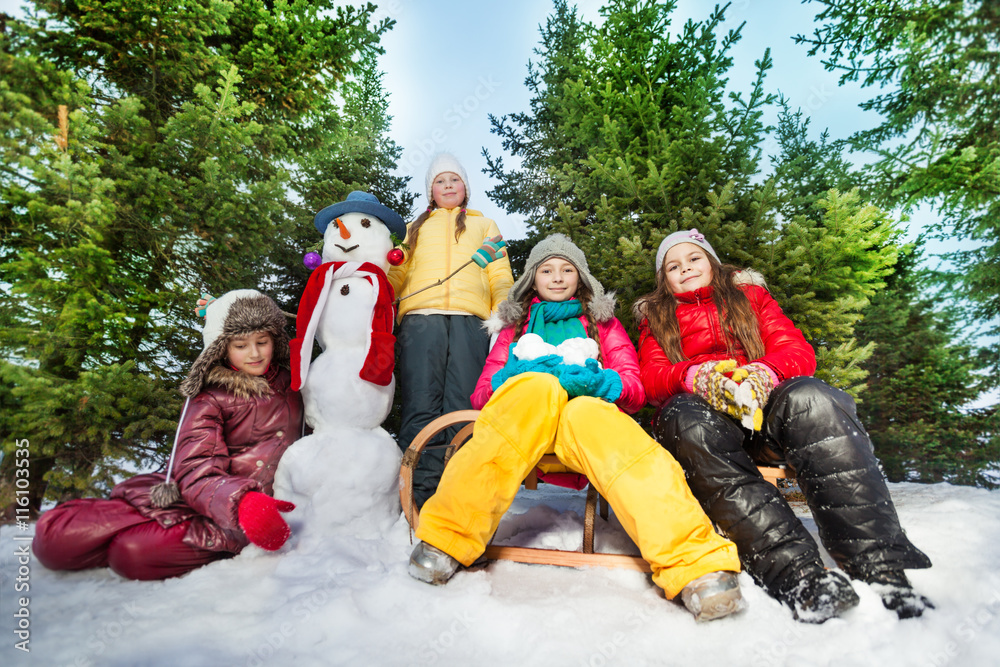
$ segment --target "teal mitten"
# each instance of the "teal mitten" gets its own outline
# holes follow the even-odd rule
[[[596,359],[588,359],[585,366],[575,365],[562,365],[559,375],[560,382],[570,396],[590,396],[613,402],[621,395],[623,388],[620,376],[617,372],[611,369],[601,369]]]

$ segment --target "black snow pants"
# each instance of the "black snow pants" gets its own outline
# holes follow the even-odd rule
[[[397,442],[404,453],[421,429],[434,419],[449,412],[472,409],[470,400],[488,355],[490,338],[480,318],[470,315],[409,314],[403,317],[397,331],[398,364],[397,369],[397,387],[401,397],[401,424]],[[450,441],[458,427],[448,429],[425,448],[413,477],[414,499],[419,508],[436,491],[444,466],[445,449],[439,447]]]
[[[850,576],[863,579],[876,571],[931,567],[930,560],[904,535],[869,438],[857,417],[855,403],[849,395],[812,377],[796,377],[777,386],[764,409],[764,425],[760,433],[750,433],[728,416],[711,408],[701,397],[693,394],[676,395],[657,412],[653,424],[654,437],[683,465],[691,490],[720,531],[737,545],[744,569],[773,596],[782,599],[804,574],[823,567],[818,546],[777,489],[760,475],[755,462],[766,463],[783,459],[795,470],[798,482],[816,522],[825,549]]]

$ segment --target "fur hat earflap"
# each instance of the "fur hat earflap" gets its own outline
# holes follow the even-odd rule
[[[214,378],[210,373],[215,365],[228,360],[228,345],[233,338],[263,331],[271,335],[273,342],[272,366],[289,367],[289,340],[285,329],[286,319],[284,314],[273,300],[255,290],[234,290],[207,304],[205,316],[206,321],[203,337],[205,348],[195,361],[179,389],[184,396],[192,397],[198,394],[204,385]]]
[[[573,264],[579,273],[580,282],[588,287],[593,294],[588,309],[595,320],[602,323],[614,318],[615,298],[613,293],[605,293],[603,286],[590,272],[585,255],[567,236],[556,232],[536,244],[529,254],[523,273],[511,288],[506,301],[502,302],[498,308],[497,317],[504,327],[516,324],[522,314],[521,299],[533,286],[535,273],[540,265],[552,257],[560,257]]]
[[[457,174],[461,179],[465,185],[467,198],[470,190],[468,177],[465,169],[454,155],[447,153],[439,153],[433,157],[425,176],[426,184],[426,193],[429,202],[433,201],[432,190],[433,182],[440,173],[450,172]]]

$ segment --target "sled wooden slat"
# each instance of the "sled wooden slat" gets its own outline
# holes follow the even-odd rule
[[[767,481],[776,486],[778,486],[778,479],[794,479],[794,473],[789,468],[774,466],[758,466],[758,470],[764,478]]]
[[[522,547],[489,545],[485,552],[486,558],[493,560],[507,560],[521,563],[554,565],[568,567],[599,567],[634,570],[647,573],[651,572],[650,566],[642,557],[618,554],[591,553]]]

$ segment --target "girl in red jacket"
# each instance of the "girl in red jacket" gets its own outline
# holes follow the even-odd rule
[[[525,269],[496,316],[502,329],[471,399],[474,407],[482,410],[470,441],[454,455],[444,473],[437,491],[423,506],[416,534],[421,541],[411,554],[409,573],[417,579],[438,585],[447,581],[461,564],[469,566],[482,554],[522,482],[544,454],[554,452],[571,471],[585,475],[609,503],[651,567],[654,580],[671,599],[678,595],[700,621],[729,615],[743,606],[736,575],[740,566],[734,545],[716,533],[687,487],[681,467],[624,412],[636,412],[645,402],[634,346],[613,313],[614,301],[590,273],[583,253],[565,235],[554,234],[533,247]]]
[[[661,407],[653,421],[654,436],[685,468],[691,488],[714,523],[737,544],[743,566],[770,594],[791,607],[797,620],[820,623],[856,605],[859,599],[847,579],[825,569],[816,543],[775,487],[763,479],[755,465],[784,461],[794,469],[827,550],[848,575],[873,585],[886,607],[902,618],[919,616],[931,603],[913,591],[902,569],[930,567],[930,560],[904,536],[869,439],[857,417],[851,396],[811,377],[816,367],[814,350],[765,289],[761,275],[722,264],[706,238],[694,229],[671,234],[661,243],[656,258],[657,288],[635,303],[636,320],[641,322],[639,351],[642,381],[650,402]]]
[[[271,498],[274,474],[282,454],[302,434],[303,412],[301,396],[290,389],[289,356],[284,314],[271,299],[254,290],[236,290],[205,305],[204,348],[180,389],[187,398],[166,475],[159,473],[138,475],[115,486],[109,499],[79,499],[60,504],[39,517],[32,549],[40,562],[50,569],[67,570],[108,567],[123,577],[147,581],[182,575],[207,563],[239,553],[250,541],[267,550],[278,550],[291,533],[280,513],[292,510],[293,504]]]

